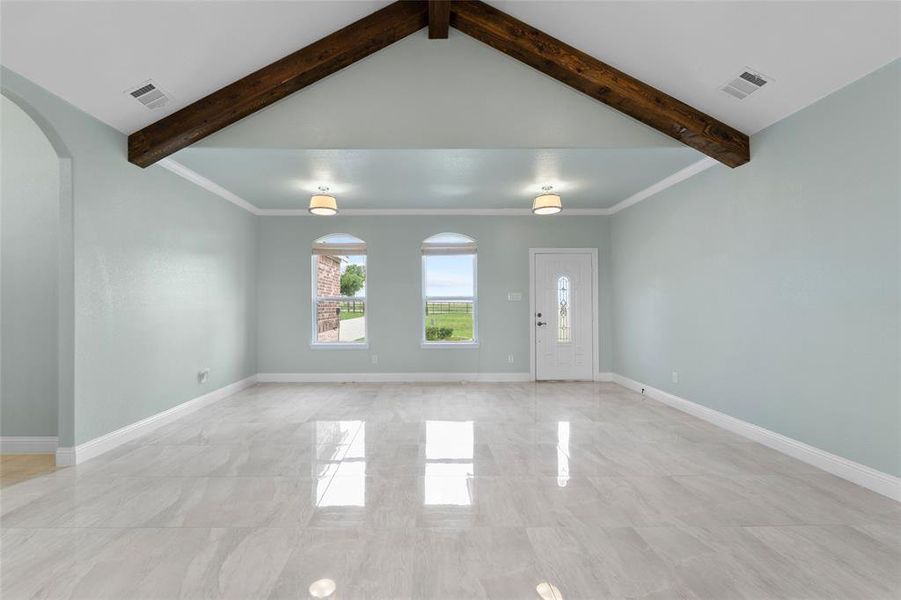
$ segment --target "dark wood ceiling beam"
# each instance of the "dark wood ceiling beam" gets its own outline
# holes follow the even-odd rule
[[[487,44],[561,82],[600,101],[673,138],[731,167],[740,166],[750,160],[749,140],[747,135],[628,75],[479,0],[459,0],[450,4],[450,25],[468,35]]]
[[[359,20],[346,27],[255,72],[130,135],[128,139],[128,161],[142,167],[146,167],[311,84],[429,25],[429,8],[426,3],[398,1]]]
[[[203,98],[184,108],[130,135],[128,139],[128,158],[131,163],[145,167],[220,130],[237,121],[427,26],[431,37],[447,37],[448,24],[546,74],[731,167],[739,166],[751,160],[748,136],[672,97],[478,0],[418,0],[396,2]]]
[[[447,39],[449,31],[450,5],[450,0],[428,0],[429,14],[429,39]]]

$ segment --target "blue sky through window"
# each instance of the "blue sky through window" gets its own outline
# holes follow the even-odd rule
[[[473,296],[474,268],[474,255],[433,255],[425,257],[426,265],[426,295],[432,297]]]

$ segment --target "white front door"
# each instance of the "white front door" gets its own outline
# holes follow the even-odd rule
[[[535,288],[533,323],[535,330],[536,380],[592,380],[594,373],[593,340],[594,293],[592,287],[592,253],[537,253],[533,264]]]

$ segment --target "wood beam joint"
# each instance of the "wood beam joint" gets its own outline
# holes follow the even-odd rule
[[[428,0],[429,14],[429,39],[447,39],[449,32],[450,6],[450,0]]]
[[[229,85],[130,135],[128,139],[128,161],[146,167],[264,108],[425,27],[429,27],[429,38],[446,39],[450,26],[623,113],[731,167],[739,166],[751,160],[748,136],[672,97],[618,70],[479,0],[399,0]]]

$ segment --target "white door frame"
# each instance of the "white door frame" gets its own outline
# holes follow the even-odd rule
[[[536,254],[587,254],[591,256],[592,283],[591,287],[592,307],[592,380],[597,378],[599,358],[599,337],[598,333],[599,321],[599,304],[598,252],[597,248],[529,248],[529,339],[530,343],[529,356],[530,381],[536,381],[536,315],[535,299],[536,295],[535,268]]]

